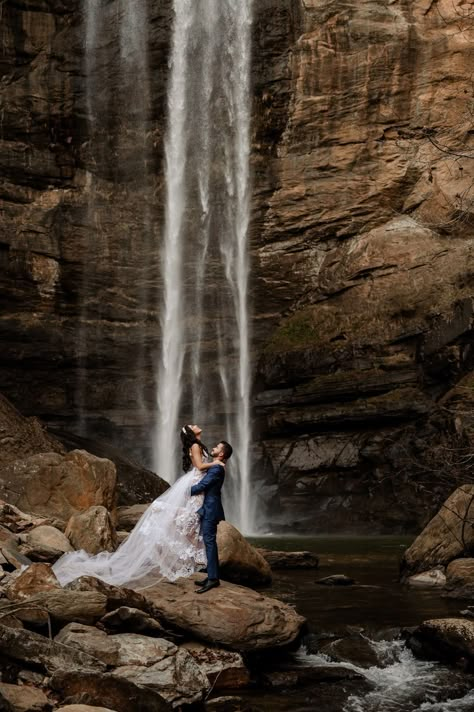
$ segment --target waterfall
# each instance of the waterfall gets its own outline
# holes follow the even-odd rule
[[[84,153],[86,169],[85,189],[87,200],[79,282],[80,318],[76,348],[77,369],[76,396],[79,434],[86,436],[96,433],[95,417],[101,418],[101,396],[96,396],[90,382],[90,372],[95,369],[96,382],[104,380],[98,372],[109,349],[107,341],[114,338],[114,317],[111,308],[122,285],[124,275],[133,275],[117,307],[127,314],[133,336],[123,381],[128,396],[144,422],[150,419],[144,394],[145,348],[145,324],[150,304],[151,267],[148,258],[156,249],[150,210],[152,204],[150,159],[148,144],[148,129],[150,117],[150,84],[148,54],[148,23],[147,0],[117,0],[113,3],[96,0],[83,0],[85,97],[84,110],[87,132]],[[110,389],[106,395],[109,409],[116,408],[119,427],[122,420],[123,406],[118,393]],[[110,215],[112,211],[116,219],[114,230],[122,229],[120,253],[109,244],[110,228]]]
[[[226,438],[234,448],[226,485],[226,510],[229,519],[247,533],[253,528],[249,454],[250,440],[250,375],[247,238],[250,206],[249,154],[250,150],[250,61],[252,0],[174,0],[174,24],[171,51],[168,96],[168,123],[165,141],[166,202],[162,259],[163,301],[161,310],[162,350],[158,371],[158,419],[155,443],[155,470],[173,482],[179,473],[179,426],[184,423],[198,423],[204,428],[203,439],[208,445]]]

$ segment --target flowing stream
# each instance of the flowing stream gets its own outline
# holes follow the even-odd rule
[[[206,442],[228,439],[235,448],[226,506],[228,518],[247,533],[253,528],[249,470],[250,419],[249,406],[250,392],[247,235],[249,222],[250,68],[251,0],[174,0],[174,18],[168,94],[168,124],[165,142],[166,207],[162,257],[163,303],[161,308],[162,350],[158,373],[158,419],[155,443],[155,470],[172,481],[179,475],[177,434],[182,423],[197,423],[205,428]],[[177,468],[169,470],[173,461]]]
[[[417,659],[406,646],[400,634],[401,629],[416,626],[428,618],[458,616],[466,602],[447,599],[434,590],[409,589],[398,582],[398,562],[408,541],[393,537],[369,538],[319,538],[284,539],[270,538],[256,540],[257,544],[276,549],[297,550],[311,550],[320,555],[320,568],[316,570],[277,571],[270,594],[294,605],[307,619],[311,633],[302,647],[295,653],[273,665],[262,662],[261,684],[252,691],[247,691],[244,696],[263,712],[308,712],[316,710],[320,712],[474,712],[473,676],[459,669],[431,661]],[[315,584],[316,580],[332,574],[344,574],[355,580],[352,586],[326,586]],[[291,675],[300,674],[297,684],[291,683]],[[342,648],[336,648],[341,640],[344,644]]]

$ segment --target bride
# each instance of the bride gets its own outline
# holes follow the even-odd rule
[[[111,584],[139,588],[150,586],[164,578],[171,580],[187,576],[206,565],[205,549],[200,530],[201,521],[197,512],[203,504],[204,495],[190,496],[191,486],[199,482],[204,472],[214,463],[205,461],[208,457],[207,450],[201,441],[202,430],[196,425],[187,425],[182,428],[180,435],[183,447],[183,476],[149,506],[125,541],[113,552],[101,552],[94,556],[82,550],[64,554],[52,567],[59,582],[64,585],[81,576],[93,576]]]

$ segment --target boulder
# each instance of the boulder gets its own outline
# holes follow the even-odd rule
[[[122,606],[109,612],[100,620],[100,624],[105,628],[114,632],[118,632],[141,633],[150,636],[162,637],[169,638],[174,636],[163,628],[160,622],[155,619],[144,611],[136,608],[126,606]]]
[[[19,548],[22,553],[34,561],[55,561],[66,552],[74,550],[70,542],[62,531],[50,525],[43,525],[31,529],[28,533],[20,535],[21,544]]]
[[[318,579],[315,582],[316,584],[328,586],[349,586],[355,583],[354,579],[343,574],[335,574],[329,576]]]
[[[359,667],[368,668],[379,665],[379,660],[376,652],[369,640],[360,635],[356,637],[345,638],[332,641],[320,649],[321,653],[330,657],[334,661],[342,663],[349,663]]]
[[[403,577],[431,569],[437,566],[446,566],[454,559],[471,550],[474,546],[474,485],[466,484],[456,489],[444,503],[439,511],[430,521],[420,534],[405,552],[401,568]]]
[[[434,619],[426,621],[413,631],[407,641],[407,645],[419,656],[451,663],[462,664],[467,667],[472,668],[474,664],[474,621],[461,618],[447,618],[443,619]]]
[[[82,512],[75,514],[69,519],[65,532],[66,537],[76,550],[82,549],[91,554],[96,554],[102,551],[114,551],[117,547],[117,539],[115,530],[109,513],[105,507],[101,506],[93,506]]]
[[[201,700],[203,691],[208,687],[208,680],[188,651],[178,649],[176,645],[167,640],[134,634],[119,634],[110,636],[105,632],[93,627],[70,623],[56,637],[54,641],[86,651],[107,665],[116,668],[115,674],[138,684],[144,684],[154,689],[175,706],[182,704],[189,704]]]
[[[263,712],[263,708],[255,706],[254,704],[246,700],[236,696],[221,696],[206,701],[205,708],[206,712]]]
[[[47,520],[43,518],[23,512],[17,507],[0,499],[0,524],[2,528],[14,533],[19,533],[32,528],[44,524]]]
[[[56,670],[78,669],[89,670],[97,672],[105,669],[105,665],[99,660],[84,652],[63,645],[36,633],[23,629],[14,629],[0,624],[0,655],[4,658],[16,660],[22,663],[31,664],[51,674]]]
[[[61,623],[65,622],[76,621],[87,624],[95,622],[105,615],[107,600],[105,596],[97,592],[74,592],[61,589],[40,592],[22,601],[21,606],[14,614],[23,622],[39,623],[48,621],[50,616],[53,620]]]
[[[319,557],[308,551],[276,551],[263,548],[257,548],[258,553],[265,559],[272,569],[315,569],[319,567]]]
[[[243,658],[239,653],[204,645],[195,641],[191,641],[183,644],[180,648],[186,650],[190,653],[201,670],[207,677],[208,681],[213,690],[218,690],[228,688],[234,689],[247,686],[250,681],[250,675],[245,665]]]
[[[33,563],[28,568],[21,572],[19,576],[15,578],[7,590],[7,596],[10,600],[19,601],[29,599],[34,595],[42,592],[61,589],[60,585],[49,563]]]
[[[127,532],[131,531],[149,506],[149,504],[136,504],[128,506],[122,506],[117,508],[117,528]]]
[[[22,685],[22,686],[4,683],[0,682],[0,699],[3,698],[7,700],[13,712],[41,712],[51,709],[51,703],[43,691],[33,687]]]
[[[467,558],[465,559],[456,559],[449,564],[446,570],[446,588],[448,597],[453,598],[463,598],[470,599],[474,598],[474,558]]]
[[[410,587],[417,588],[443,588],[446,584],[446,575],[443,567],[438,567],[409,577],[406,582]]]
[[[241,651],[259,650],[284,647],[294,643],[298,637],[305,621],[292,607],[277,600],[265,596],[250,589],[224,582],[218,587],[203,595],[197,595],[194,583],[196,576],[171,582],[163,582],[147,589],[143,592],[163,621],[186,631],[202,640],[234,650]]]
[[[98,458],[84,451],[76,450],[64,455],[52,452],[35,455],[5,464],[0,471],[0,497],[23,510],[47,517],[55,517],[66,522],[73,514],[85,510],[94,505],[102,505],[111,511],[115,505],[115,495],[116,475],[115,466],[108,460]]]
[[[272,579],[271,568],[257,549],[250,545],[238,530],[226,521],[221,521],[218,526],[217,541],[219,553],[220,572],[222,577],[226,580],[240,584],[259,585],[269,584]]]
[[[152,603],[142,593],[134,591],[131,589],[118,587],[91,576],[83,576],[71,582],[65,586],[65,590],[72,591],[94,591],[103,594],[107,600],[107,611],[113,611],[118,608],[125,607],[135,608],[146,612],[153,616],[159,615]]]
[[[113,674],[136,684],[145,686],[157,692],[175,707],[202,701],[204,694],[210,687],[206,676],[200,669],[190,654],[184,650],[177,649],[173,656],[166,656],[161,660],[146,666],[136,664],[128,665],[115,669]]]
[[[71,703],[78,702],[85,704],[105,706],[117,712],[139,712],[172,712],[173,708],[159,693],[152,689],[133,683],[126,679],[109,673],[93,672],[87,672],[75,670],[68,671],[63,669],[55,673],[51,678],[50,685],[52,689],[58,692]]]

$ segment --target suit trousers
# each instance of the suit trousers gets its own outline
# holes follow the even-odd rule
[[[218,551],[216,538],[218,521],[204,518],[201,524],[201,530],[206,551],[207,563],[207,573],[208,579],[219,580],[219,570]]]

